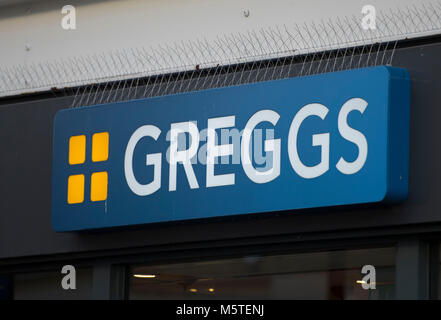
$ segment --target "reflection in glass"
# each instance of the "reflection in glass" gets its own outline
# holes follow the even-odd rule
[[[395,291],[395,248],[379,248],[358,250],[321,252],[270,256],[250,256],[241,258],[150,266],[134,266],[131,271],[130,299],[137,299],[393,299]],[[364,275],[360,273],[362,266],[369,264],[376,267],[376,290],[363,290],[361,282]]]
[[[20,273],[13,276],[13,295],[15,300],[69,300],[77,300],[92,299],[92,282],[93,272],[91,268],[77,269],[76,270],[76,290],[64,290],[61,286],[62,277],[66,276],[60,272],[62,271],[55,271],[35,273]]]

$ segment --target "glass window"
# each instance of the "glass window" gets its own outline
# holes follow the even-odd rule
[[[429,280],[433,281],[433,285],[431,282],[428,286],[434,286],[435,288],[437,287],[432,294],[431,299],[434,299],[441,300],[441,243],[440,246],[438,250],[438,256],[433,258],[438,259],[439,263],[438,267],[436,271],[434,269],[432,272],[432,279]]]
[[[308,253],[267,256],[252,256],[230,259],[159,265],[142,265],[131,267],[130,299],[393,299],[395,291],[395,248],[370,249]],[[360,274],[363,265],[371,265],[375,266],[376,276],[375,283],[376,289],[366,290],[362,288],[364,274]]]
[[[64,290],[61,285],[62,278],[66,275],[58,271],[34,273],[23,273],[14,275],[13,280],[13,295],[16,300],[28,299],[35,300],[73,300],[92,299],[92,284],[93,270],[89,268],[80,269],[76,268],[76,289]]]
[[[11,299],[12,292],[11,279],[8,275],[4,275],[0,274],[0,301],[2,300],[6,300]]]

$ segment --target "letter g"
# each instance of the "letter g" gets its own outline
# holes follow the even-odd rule
[[[133,170],[133,156],[134,150],[138,142],[144,137],[150,137],[157,140],[161,132],[161,130],[155,126],[151,125],[145,125],[138,128],[131,136],[127,145],[124,164],[125,176],[127,183],[131,190],[136,194],[140,196],[147,196],[157,191],[161,186],[161,153],[149,154],[146,157],[146,165],[154,165],[154,177],[153,181],[147,184],[140,184],[135,178]]]

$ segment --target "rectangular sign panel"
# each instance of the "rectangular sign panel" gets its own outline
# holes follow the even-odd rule
[[[288,210],[285,214],[294,214],[296,209],[402,200],[406,197],[408,184],[409,106],[410,82],[407,70],[382,66],[230,87],[59,111],[54,122],[52,205],[52,226],[57,231],[70,231],[265,212]]]

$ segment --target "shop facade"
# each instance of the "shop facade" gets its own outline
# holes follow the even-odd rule
[[[410,75],[409,186],[407,198],[397,203],[351,204],[292,210],[256,212],[249,214],[184,219],[101,229],[56,231],[51,223],[53,194],[54,117],[57,111],[71,107],[76,91],[70,89],[1,98],[0,104],[1,169],[0,272],[0,297],[8,299],[376,299],[438,299],[441,288],[439,277],[440,266],[441,212],[438,204],[441,181],[441,157],[438,120],[440,115],[441,38],[436,36],[396,42],[392,66],[406,69]],[[280,60],[274,63],[269,60],[267,65],[244,63],[251,72],[258,72],[260,68],[293,69],[305,62]],[[62,267],[70,264],[76,268],[76,290],[62,289]],[[362,268],[367,265],[375,266],[376,289],[364,290]],[[218,75],[208,73],[197,76],[197,81]],[[224,74],[234,74],[234,70],[225,69]],[[319,63],[318,56],[307,63]],[[132,85],[142,87],[142,83],[131,81]],[[166,78],[161,85],[167,86],[170,80]]]

